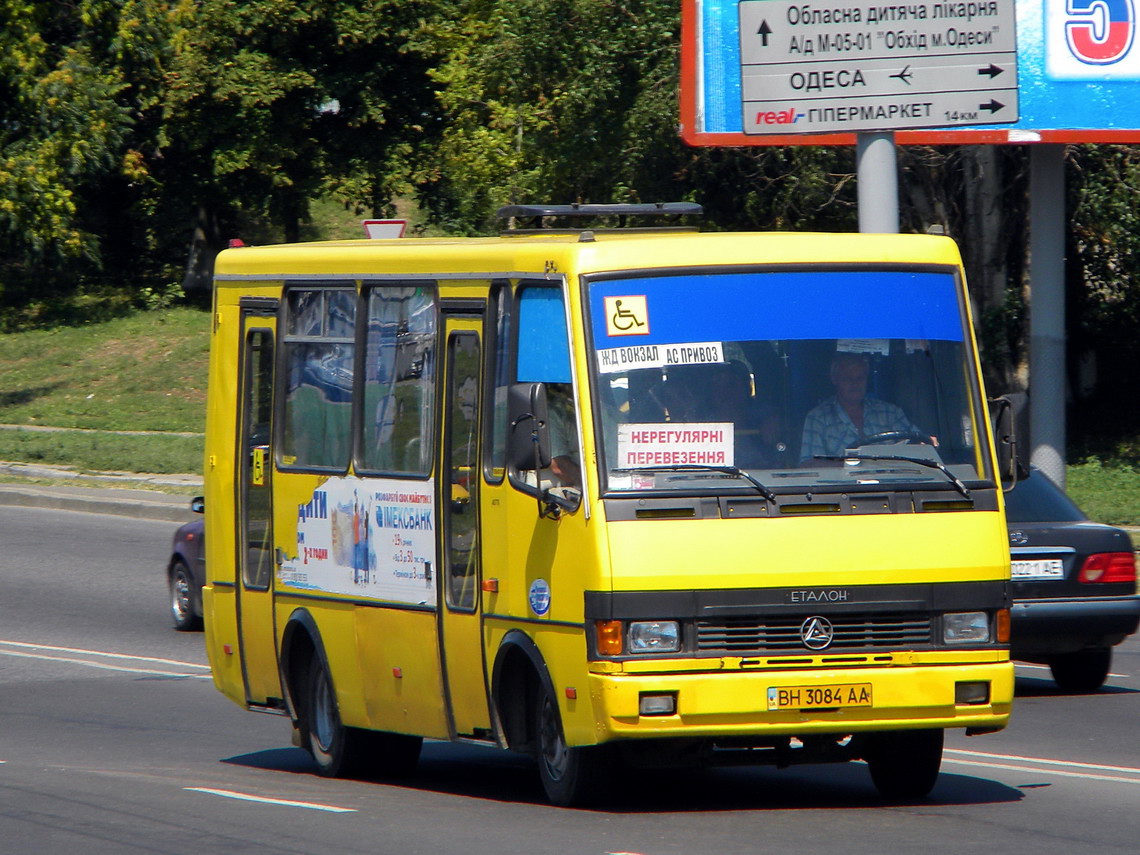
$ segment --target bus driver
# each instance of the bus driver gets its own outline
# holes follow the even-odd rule
[[[839,456],[864,438],[884,433],[895,432],[915,436],[925,434],[912,423],[900,407],[878,399],[866,397],[869,365],[864,355],[851,352],[838,352],[830,364],[830,378],[836,393],[809,411],[805,419],[801,447],[801,464],[811,462],[815,456]]]

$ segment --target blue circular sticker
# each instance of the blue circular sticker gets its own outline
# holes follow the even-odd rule
[[[535,580],[531,585],[529,589],[529,603],[532,610],[537,616],[543,616],[549,612],[551,600],[550,587],[546,580],[540,578]]]

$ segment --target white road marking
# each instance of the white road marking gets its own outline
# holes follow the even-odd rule
[[[1019,662],[1015,662],[1015,667],[1024,669],[1049,671],[1050,669],[1048,665],[1043,665]],[[1130,675],[1111,672],[1105,677],[1118,679],[1122,678],[1126,678]]]
[[[56,646],[6,640],[0,640],[0,654],[10,657],[54,661],[80,665],[97,669],[156,676],[183,677],[198,679],[210,679],[209,666],[191,662],[78,648]],[[198,673],[147,668],[130,667],[94,661],[100,659],[119,660],[170,666],[181,669],[198,669]],[[92,658],[84,659],[60,655],[65,653]]]
[[[1018,755],[1003,755],[952,749],[945,749],[944,760],[951,763],[1027,773],[1052,775],[1090,780],[1135,784],[1140,784],[1140,768],[1086,763],[1029,757]],[[1096,774],[1100,772],[1119,772],[1120,776],[1114,775]],[[956,755],[966,758],[979,758],[977,759],[960,759],[946,755]],[[1089,771],[1068,771],[1073,769]]]
[[[293,807],[337,813],[357,812],[356,809],[346,808],[330,805],[262,797],[233,791],[208,788],[192,787],[186,787],[185,790],[193,792],[199,792],[233,799],[280,806]]]
[[[117,653],[88,649],[56,646],[14,641],[0,639],[0,645],[39,650],[94,655],[110,658],[152,662],[194,668],[209,669],[208,665],[184,661]]]
[[[145,669],[111,665],[80,659],[0,650],[0,654],[10,657],[43,660],[73,664],[104,670],[157,676],[191,678],[196,679],[211,679],[211,674],[192,674],[152,669]]]

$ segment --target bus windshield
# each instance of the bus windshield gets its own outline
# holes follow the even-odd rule
[[[609,491],[830,491],[901,489],[948,489],[967,495],[969,482],[991,482],[980,398],[965,330],[966,315],[955,273],[942,268],[791,270],[715,271],[652,275],[594,277],[587,280],[592,345],[591,384],[595,394],[603,489]]]

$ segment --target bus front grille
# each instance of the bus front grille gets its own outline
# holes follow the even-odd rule
[[[736,654],[808,650],[800,634],[805,616],[785,618],[738,618],[697,621],[697,649],[702,652],[721,652]],[[867,613],[827,615],[834,631],[834,637],[826,650],[866,648],[892,648],[930,645],[931,641],[931,618],[926,614]]]

